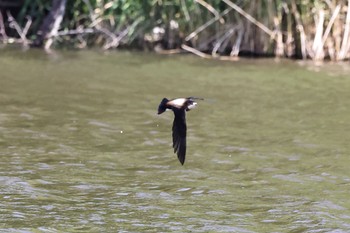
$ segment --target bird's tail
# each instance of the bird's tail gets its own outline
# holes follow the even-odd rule
[[[158,114],[159,114],[163,113],[166,109],[166,105],[169,100],[167,98],[163,98],[160,104],[159,105],[158,110]]]
[[[161,105],[165,105],[169,100],[167,98],[163,98],[160,104]]]

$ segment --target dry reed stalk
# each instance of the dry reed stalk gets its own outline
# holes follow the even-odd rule
[[[302,22],[301,17],[297,9],[297,6],[295,0],[292,0],[291,2],[292,12],[295,18],[295,20],[297,24],[296,29],[299,31],[300,35],[300,41],[302,58],[305,59],[307,58],[307,54],[306,45],[307,44],[306,35],[304,29],[303,23]]]
[[[44,47],[46,51],[49,51],[52,44],[55,38],[56,37],[65,13],[66,4],[67,0],[59,0],[55,1],[52,1],[52,8],[56,10],[51,10],[48,16],[44,20],[43,24],[45,24],[46,19],[50,24],[52,24],[51,28],[49,28],[48,34],[45,36],[48,38],[46,42],[45,43]]]
[[[313,55],[312,53],[312,58],[315,60],[320,60],[324,58],[324,52],[322,49],[323,47],[322,42],[322,38],[324,27],[323,28],[325,17],[325,13],[323,9],[320,9],[319,12],[317,21],[315,22],[316,26],[316,31],[312,47]]]
[[[215,34],[209,37],[205,38],[205,40],[203,41],[198,45],[195,47],[199,50],[209,50],[212,43],[217,39],[218,35],[221,32],[217,32],[217,34]]]
[[[332,54],[330,54],[331,59],[333,60],[337,60],[337,57],[341,49],[342,40],[344,24],[345,23],[343,19],[344,16],[340,13],[343,11],[341,10],[345,8],[344,5],[340,11],[339,15],[335,21],[331,31],[330,34],[331,32],[331,42],[327,42],[327,46],[331,43],[333,47],[334,53]]]
[[[192,47],[188,46],[182,43],[181,48],[184,50],[194,54],[200,57],[207,59],[214,59],[214,58],[219,60],[230,61],[235,61],[239,59],[236,57],[226,56],[222,56],[214,57],[210,55],[204,53]]]
[[[156,53],[160,54],[164,54],[168,55],[177,54],[183,53],[184,51],[180,49],[173,49],[165,50],[161,49],[159,50],[155,50]]]
[[[328,37],[334,23],[334,22],[338,15],[341,8],[341,4],[337,5],[333,12],[332,16],[323,35],[321,44],[320,45],[318,48],[319,49],[323,48],[326,41]],[[317,50],[316,54],[320,53]]]
[[[181,6],[182,10],[184,13],[185,18],[187,22],[191,20],[189,12],[186,5],[185,0],[181,0]]]
[[[129,28],[129,27],[127,28],[121,32],[119,36],[117,38],[113,33],[113,36],[111,36],[111,40],[104,45],[103,48],[104,49],[106,50],[111,48],[115,48],[119,46],[121,40],[128,34]],[[107,29],[106,33],[110,34],[111,32],[110,33]],[[104,30],[106,30],[105,28]]]
[[[276,30],[275,28],[276,34],[276,43],[275,50],[274,52],[277,57],[280,57],[284,55],[284,49],[282,33],[280,27],[280,22],[278,18],[276,16],[274,19],[274,23]]]
[[[7,11],[7,15],[10,26],[11,27],[16,30],[16,31],[20,37],[22,39],[20,40],[23,45],[23,46],[27,47],[29,42],[26,37],[26,35],[23,30],[19,25],[12,15],[9,11]]]
[[[211,58],[213,57],[200,51],[192,47],[188,46],[184,44],[182,44],[181,47],[183,49],[194,54],[203,58]]]
[[[350,45],[349,41],[350,27],[350,0],[348,0],[347,12],[345,25],[344,26],[344,32],[342,41],[341,48],[338,54],[337,59],[337,60],[341,60],[345,59],[347,54],[349,51]]]
[[[274,34],[272,30],[271,30],[263,24],[261,23],[237,5],[229,0],[221,0],[224,2],[229,6],[232,8],[247,19],[261,29],[265,32],[272,38],[274,38]]]
[[[248,20],[241,21],[245,28],[240,49],[250,51],[254,51],[254,41],[251,39],[255,37],[253,29],[254,30],[252,26],[252,22]],[[251,13],[252,11],[253,13],[253,4],[250,4],[248,11]]]
[[[85,28],[77,28],[77,29],[65,31],[59,31],[57,34],[57,36],[75,35],[79,35],[95,33],[96,31],[93,29],[89,28],[83,29]]]
[[[30,16],[28,16],[27,19],[27,21],[24,27],[23,32],[26,36],[28,32],[32,23],[32,20]]]
[[[0,34],[2,38],[3,41],[6,41],[8,37],[7,36],[5,29],[5,27],[2,13],[1,12],[0,10]]]
[[[244,29],[241,23],[240,24],[238,27],[238,34],[236,38],[236,40],[233,46],[232,47],[230,55],[231,57],[235,57],[239,55],[241,43],[243,38],[244,33]]]
[[[344,59],[349,58],[350,44],[349,42],[345,50],[346,51],[347,51],[344,56]]]
[[[212,51],[212,56],[217,56],[217,52],[218,50],[225,41],[228,41],[229,37],[232,36],[232,35],[235,31],[236,30],[235,27],[233,27],[226,32],[224,34],[215,44],[215,45]]]
[[[92,22],[90,26],[94,28],[98,31],[107,36],[107,40],[104,45],[103,47],[104,49],[108,49],[112,47],[114,48],[118,47],[121,40],[122,39],[127,35],[128,31],[127,29],[123,30],[119,36],[117,36],[109,30],[101,26],[101,21],[102,23],[103,19],[98,17],[96,13],[100,13],[101,9],[99,9],[104,7],[101,4],[100,8],[96,8],[99,10],[93,10],[93,9],[90,3],[90,0],[83,0],[84,4],[85,3],[89,10],[90,18]]]
[[[190,40],[196,36],[201,32],[207,28],[209,26],[221,18],[217,17],[215,17],[208,21],[204,24],[199,27],[194,31],[188,35],[185,39],[185,41],[189,41]],[[219,16],[222,17],[227,14],[231,11],[232,11],[232,8],[229,8],[222,12]]]
[[[33,42],[33,46],[38,47],[44,47],[47,52],[50,48],[53,42],[57,37],[58,30],[60,27],[65,13],[66,5],[67,0],[54,0],[50,2],[51,8],[48,14],[45,15],[39,24],[40,25],[35,33],[36,37],[34,41]],[[28,21],[30,25],[31,24],[31,19],[29,18],[25,27],[25,31],[29,29]]]
[[[216,17],[214,18],[219,18],[220,23],[223,24],[225,23],[225,21],[216,10],[214,7],[203,0],[196,0],[194,1],[198,3],[207,9],[209,11]]]
[[[332,40],[328,40],[327,42],[327,46],[328,50],[327,52],[329,57],[330,57],[331,60],[335,60],[336,58],[336,52],[334,44]]]
[[[282,18],[280,14],[279,16],[280,11],[276,11],[272,8],[277,6],[275,6],[275,1],[269,0],[268,1],[268,13],[270,20],[273,24],[275,36],[274,37],[276,38],[275,43],[275,47],[274,52],[275,56],[280,57],[284,55],[283,36],[282,37],[281,24],[280,19]]]
[[[283,43],[284,49],[284,53],[287,57],[291,57],[296,54],[296,47],[298,43],[294,38],[293,34],[298,32],[299,34],[300,38],[303,38],[300,35],[301,35],[300,31],[298,29],[298,24],[294,27],[292,22],[293,17],[295,20],[295,16],[294,13],[290,8],[287,3],[284,3],[283,5],[282,3],[281,22],[282,20],[281,25],[283,33],[282,36]],[[304,57],[302,51],[303,51],[301,48],[302,57],[304,59],[307,57]],[[301,42],[302,40],[300,39],[300,44],[302,44]]]

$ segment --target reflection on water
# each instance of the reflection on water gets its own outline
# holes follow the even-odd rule
[[[0,89],[0,194],[1,232],[245,232],[350,232],[350,202],[348,196],[350,186],[349,155],[350,128],[348,123],[350,94],[350,81],[347,69],[338,69],[336,65],[323,65],[312,71],[309,64],[299,64],[288,61],[258,60],[242,60],[235,62],[223,62],[204,60],[189,56],[169,57],[133,53],[61,52],[52,59],[38,51],[21,52],[4,50],[0,55],[1,82]],[[186,165],[181,166],[171,149],[171,126],[173,117],[170,111],[158,117],[156,110],[162,97],[201,96],[207,99],[187,115],[188,131],[188,149]]]

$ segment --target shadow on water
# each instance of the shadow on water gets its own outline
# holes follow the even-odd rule
[[[10,50],[0,54],[1,83],[0,88],[0,156],[0,210],[1,215],[0,228],[2,232],[94,232],[99,231],[144,232],[350,232],[350,204],[348,193],[350,181],[349,162],[349,92],[350,82],[348,68],[340,69],[338,64],[313,65],[282,60],[240,60],[236,62],[207,61],[190,56],[173,56],[169,57],[138,53],[114,53],[104,54],[92,51],[62,52],[49,59],[39,51],[18,52]],[[187,114],[188,132],[188,151],[185,165],[181,166],[171,148],[171,131],[173,116],[170,111],[158,117],[156,110],[161,98],[181,96],[200,96],[206,98],[197,108]]]

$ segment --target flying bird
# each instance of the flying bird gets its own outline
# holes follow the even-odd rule
[[[183,165],[185,161],[186,151],[186,136],[187,128],[186,121],[185,112],[190,110],[194,108],[197,104],[194,100],[203,100],[202,98],[192,97],[186,98],[179,98],[168,100],[167,98],[163,98],[158,108],[158,114],[162,114],[164,112],[168,109],[171,109],[174,113],[174,119],[173,123],[172,132],[173,143],[174,153],[176,153],[181,164]]]

